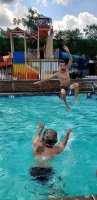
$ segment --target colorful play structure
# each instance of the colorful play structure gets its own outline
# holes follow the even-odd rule
[[[41,73],[41,78],[43,78],[49,75],[50,75],[58,70],[58,59],[63,59],[68,58],[68,55],[64,52],[60,52],[58,48],[56,51],[53,51],[53,29],[52,22],[51,18],[46,17],[42,16],[39,16],[36,20],[36,28],[31,34],[17,27],[9,32],[7,34],[10,39],[11,51],[5,56],[0,56],[0,79],[2,76],[2,80],[5,76],[6,73],[8,78],[9,75],[15,79],[39,79]],[[24,39],[24,51],[15,51],[14,38],[17,37],[18,35],[18,39],[21,35]],[[37,40],[37,48],[32,51],[29,50],[31,49],[27,49],[27,39],[31,41],[33,45],[34,40]],[[79,59],[84,59],[81,57],[73,54],[73,58],[75,62]],[[44,45],[45,46],[41,48],[40,43],[40,41],[43,41]],[[41,57],[42,54],[42,59]]]
[[[41,52],[40,44],[40,40],[44,40],[44,46],[43,55],[44,59],[52,59],[53,57],[53,31],[52,22],[51,18],[40,16],[40,17],[36,19],[36,22],[37,30],[35,29],[32,34],[32,35],[25,31],[17,27],[9,32],[7,34],[10,39],[11,51],[11,53],[10,54],[6,56],[0,57],[0,66],[1,72],[3,69],[3,74],[8,70],[9,66],[12,66],[12,72],[14,79],[39,79],[40,73],[40,62],[36,62],[39,61]],[[24,40],[24,51],[15,51],[14,42],[14,37],[16,37],[17,36],[23,36]],[[33,41],[37,40],[37,49],[31,54],[29,49],[27,49],[27,44],[26,40],[29,39],[33,44]],[[10,61],[9,63],[9,58],[13,58]]]
[[[9,71],[7,72],[11,74],[12,68],[12,55],[9,51],[8,54],[9,55],[1,56],[0,57],[0,79],[6,79],[5,73],[6,75],[7,73],[5,72]]]
[[[12,65],[12,56],[10,52],[8,52],[8,55],[4,56],[0,56],[0,68],[4,67],[2,66],[7,66]]]

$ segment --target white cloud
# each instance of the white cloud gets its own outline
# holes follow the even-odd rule
[[[10,7],[6,4],[1,4],[0,2],[0,7],[2,7],[2,9],[0,9],[0,27],[4,29],[9,28],[15,28],[15,26],[13,24],[13,20],[14,16],[16,18],[21,18],[25,16],[26,13],[27,15],[27,9],[23,6],[21,5],[23,4],[17,3],[15,4],[15,8],[12,10],[10,10]],[[21,28],[24,28],[22,27],[24,26],[20,25]]]
[[[71,0],[51,0],[52,2],[58,4],[63,4],[61,5],[66,6],[69,2]],[[49,2],[49,0],[36,0],[37,2],[45,6],[46,8]]]
[[[83,12],[85,13],[80,13],[78,17],[79,25],[80,29],[82,27],[86,27],[86,25],[97,24],[97,17],[94,16],[94,15],[87,12]]]
[[[87,26],[85,25],[97,24],[97,17],[94,16],[94,15],[87,12],[82,12],[84,13],[80,13],[77,17],[72,15],[66,15],[61,19],[63,20],[58,21],[54,21],[53,24],[54,30],[58,30],[65,29],[65,30],[70,29],[75,29],[77,28],[81,30]],[[28,11],[28,9],[20,3],[18,1],[14,6],[13,10],[10,9],[10,5],[2,3],[0,3],[0,7],[3,9],[0,9],[0,27],[4,29],[8,28],[7,27],[12,29],[16,27],[13,24],[13,18],[21,18],[26,16]],[[55,1],[60,2],[61,2],[63,1],[58,0]],[[20,27],[20,28],[24,28],[21,24]],[[44,0],[38,0],[39,1],[44,2],[42,1]],[[43,1],[46,2],[47,2],[47,0],[45,0]],[[66,2],[65,0],[62,2],[65,2]],[[35,9],[37,10],[36,7]]]
[[[2,9],[0,9],[0,25],[2,28],[7,26],[7,27],[11,25],[11,18],[13,17],[12,10],[11,12],[8,6],[4,4],[4,5],[0,3],[0,7],[2,7]]]
[[[85,25],[97,24],[97,18],[93,15],[87,12],[83,12],[85,13],[81,13],[77,16],[79,17],[71,16],[73,15],[68,15],[64,16],[62,20],[60,21],[54,21],[53,24],[54,30],[61,30],[66,29],[64,30],[68,29],[72,29],[70,30],[75,29],[77,28],[81,30],[87,26]]]
[[[43,4],[46,8],[48,4],[48,0],[37,0],[38,3]]]
[[[13,13],[16,18],[20,18],[20,19],[24,17],[26,14],[27,16],[28,11],[26,7],[24,6],[22,6],[22,4],[18,2],[15,7],[15,9]]]
[[[61,4],[65,6],[69,3],[69,0],[54,0],[52,1],[58,4]]]
[[[52,2],[58,4],[63,4],[61,5],[66,6],[69,2],[71,0],[52,0]],[[49,2],[49,0],[37,0],[37,2],[45,6],[46,8]]]

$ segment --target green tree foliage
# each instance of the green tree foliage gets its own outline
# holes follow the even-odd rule
[[[73,52],[76,53],[77,47],[78,45],[77,44],[79,40],[82,40],[82,35],[79,30],[80,29],[74,29],[76,30],[71,30],[73,31],[69,30],[55,32],[55,37],[57,45],[57,47],[61,48],[62,50],[63,43],[64,43],[69,46],[70,50],[71,48]]]
[[[3,55],[7,55],[10,50],[10,42],[8,38],[6,33],[8,33],[6,31],[1,28],[0,29],[0,55],[2,56]]]
[[[29,8],[28,11],[28,15],[24,18],[20,19],[18,18],[14,18],[13,21],[14,25],[19,25],[20,23],[24,24],[22,25],[28,28],[27,29],[31,32],[30,33],[34,30],[37,30],[36,22],[36,18],[38,18],[39,14],[36,9],[33,9]]]
[[[71,51],[71,53],[81,55],[85,54],[86,56],[90,58],[94,58],[97,54],[97,38],[96,40],[97,32],[97,26],[95,25],[90,25],[92,26],[87,26],[87,29],[84,29],[85,38],[83,35],[80,31],[79,29],[72,30],[68,30],[55,32],[55,38],[54,43],[56,47],[57,48],[61,48],[59,49],[63,50],[62,48],[63,44],[64,44],[68,45]]]
[[[55,48],[62,48],[64,39],[65,35],[64,37],[64,32],[62,31],[55,31],[54,35],[55,35],[54,39],[56,40],[53,40],[57,42],[54,42],[55,46]]]
[[[17,51],[24,51],[24,38],[20,37],[15,37],[14,40],[14,50]]]
[[[89,26],[88,24],[85,30],[84,28],[85,36],[88,38],[86,39],[97,40],[97,25],[95,24],[91,25]]]

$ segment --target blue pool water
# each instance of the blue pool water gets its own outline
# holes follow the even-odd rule
[[[56,196],[56,197],[97,194],[97,179],[96,175],[97,163],[97,102],[95,94],[92,99],[86,99],[86,95],[79,94],[79,106],[74,105],[73,100],[73,96],[67,97],[68,101],[71,106],[71,111],[68,111],[65,107],[62,101],[56,96],[33,96],[12,98],[14,97],[8,98],[0,98],[0,200],[33,200],[41,200],[46,199],[50,195]],[[38,129],[37,123],[42,122],[45,124],[45,128],[51,128],[57,130],[59,137],[59,143],[64,137],[66,132],[69,128],[73,128],[73,131],[71,135],[65,150],[52,161],[52,168],[54,169],[55,173],[54,177],[46,184],[42,184],[32,180],[29,173],[29,168],[35,164],[32,152],[32,142],[35,135]]]

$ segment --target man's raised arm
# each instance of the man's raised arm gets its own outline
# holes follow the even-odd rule
[[[36,135],[34,139],[33,145],[34,144],[38,141],[40,140],[40,136],[44,128],[44,124],[42,123],[40,123],[38,124],[39,130]]]
[[[65,147],[69,138],[70,134],[72,131],[72,129],[69,129],[66,133],[66,135],[64,139],[60,145],[59,145],[61,149],[62,152]]]
[[[73,60],[72,56],[68,47],[64,45],[64,47],[63,47],[67,54],[68,54],[69,60],[68,65],[67,63],[68,67],[70,67],[73,61]]]
[[[64,149],[66,145],[69,138],[70,134],[72,131],[72,129],[69,129],[66,133],[66,135],[63,141],[57,146],[53,147],[52,151],[52,155],[56,155],[62,152]]]

